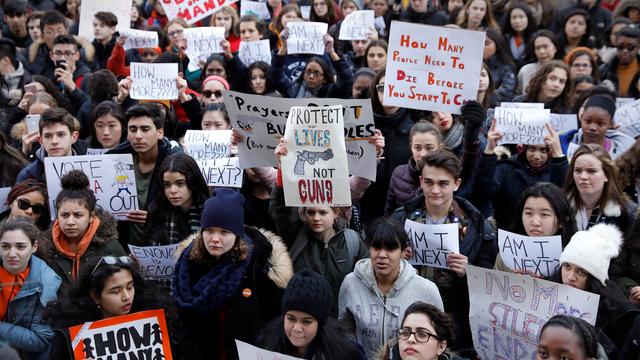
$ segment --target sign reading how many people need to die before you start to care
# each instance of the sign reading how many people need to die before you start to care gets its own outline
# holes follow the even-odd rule
[[[94,35],[93,24],[95,20],[94,15],[99,12],[110,12],[114,14],[118,21],[116,28],[117,31],[121,31],[130,28],[131,22],[131,18],[132,0],[99,0],[95,1],[84,1],[79,8],[80,12],[80,17],[78,27],[78,34],[90,42],[94,40]]]
[[[131,254],[137,259],[142,277],[148,280],[161,280],[170,281],[174,277],[175,265],[177,261],[175,254],[179,244],[166,245],[160,246],[149,246],[145,247],[135,246],[128,244]]]
[[[342,106],[338,105],[320,108],[316,107],[293,107],[290,111],[284,136],[287,141],[288,154],[281,157],[283,185],[286,206],[351,206],[351,201],[344,135],[343,112]]]
[[[271,52],[269,40],[265,39],[266,40],[248,41],[241,41],[238,53],[238,56],[240,59],[247,67],[254,63],[258,61],[262,61],[268,64],[272,63],[271,62]]]
[[[458,223],[428,225],[420,223],[407,219],[404,226],[406,232],[407,232],[412,250],[412,256],[408,261],[413,265],[425,265],[438,268],[447,268],[447,256],[451,253],[459,253],[459,238]]]
[[[154,48],[158,47],[159,40],[158,39],[158,33],[155,31],[148,31],[133,29],[127,29],[120,31],[120,36],[126,37],[123,45],[125,50],[135,49],[150,48]]]
[[[521,275],[468,265],[466,269],[470,303],[469,320],[475,349],[481,360],[509,359],[514,360],[519,359],[526,360],[535,359],[538,338],[543,325],[554,315],[566,315],[580,318],[593,325],[596,320],[600,295],[583,291],[575,288],[525,275]]]
[[[559,266],[559,258],[562,252],[562,247],[561,236],[535,237],[530,237],[517,234],[500,229],[498,229],[498,236],[499,254],[504,264],[511,270],[521,270],[527,273],[534,273],[544,277],[548,277],[555,273]]]
[[[75,360],[93,359],[98,360],[125,359],[172,360],[169,334],[163,310],[149,310],[130,314],[112,317],[93,322],[89,322],[68,328]]]
[[[171,20],[178,17],[184,19],[187,23],[192,24],[220,10],[223,6],[230,5],[238,1],[239,0],[157,0],[160,1],[168,19]]]
[[[197,163],[208,185],[222,187],[241,187],[243,179],[243,171],[239,165],[239,159],[236,157],[231,157],[231,149],[230,144],[231,130],[187,130],[184,139],[185,153],[191,156]]]
[[[449,28],[440,26],[433,26],[394,21],[391,25],[387,57],[384,93],[384,105],[453,113],[458,115],[463,101],[476,99],[481,69],[485,32]]]
[[[374,20],[374,10],[357,10],[346,16],[340,27],[339,40],[366,40],[371,31],[375,31]]]
[[[46,157],[44,160],[46,180],[52,219],[56,219],[56,207],[55,200],[61,189],[61,178],[72,170],[80,170],[86,174],[89,180],[89,189],[95,194],[98,206],[112,215],[119,220],[127,220],[127,214],[133,210],[138,210],[138,199],[132,154],[109,154],[107,155],[95,155],[52,157]]]
[[[549,133],[545,125],[550,121],[550,109],[534,109],[512,108],[505,108],[499,107],[495,109],[494,117],[496,124],[496,130],[502,134],[502,139],[498,141],[498,145],[509,144],[544,145],[544,139]]]
[[[327,33],[328,23],[316,22],[289,21],[286,26],[289,34],[287,41],[287,54],[310,54],[323,55],[325,47],[324,45],[323,36]]]
[[[130,98],[138,100],[174,100],[178,98],[178,92],[176,83],[178,75],[178,63],[140,63],[132,62],[130,65],[130,72],[132,84],[130,92]]]

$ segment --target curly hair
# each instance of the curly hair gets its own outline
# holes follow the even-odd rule
[[[572,84],[568,74],[570,74],[568,66],[560,61],[554,60],[542,65],[536,72],[531,79],[525,92],[524,102],[539,102],[542,89],[545,84],[550,73],[557,69],[561,69],[565,71],[567,76],[567,80],[563,89],[560,95],[551,101],[552,105],[552,112],[558,112],[568,104],[569,94],[571,94],[572,88]]]

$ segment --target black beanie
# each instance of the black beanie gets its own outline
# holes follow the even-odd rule
[[[241,238],[246,238],[244,231],[244,206],[245,200],[243,195],[236,191],[226,188],[219,188],[213,190],[212,196],[206,200],[201,217],[201,230],[212,227],[217,227],[229,230]]]
[[[590,107],[597,107],[602,109],[609,113],[611,117],[612,124],[616,110],[616,105],[615,100],[610,96],[602,94],[598,94],[590,97],[587,100],[584,107],[585,110]]]
[[[307,313],[313,316],[320,323],[325,323],[329,314],[332,298],[332,292],[330,286],[325,278],[321,275],[309,269],[304,269],[294,275],[289,282],[282,299],[282,312],[283,314],[290,310],[295,310]]]

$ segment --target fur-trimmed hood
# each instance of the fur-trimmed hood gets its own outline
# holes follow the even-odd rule
[[[245,233],[255,241],[257,240],[256,237],[261,236],[271,245],[272,249],[268,259],[268,265],[269,269],[267,275],[270,280],[279,288],[284,289],[293,275],[293,265],[287,249],[284,243],[280,237],[274,233],[261,228],[249,227],[245,226]],[[197,232],[188,237],[180,243],[174,255],[176,259],[180,257],[182,253],[193,241],[200,234]]]
[[[117,221],[114,217],[104,210],[100,208],[96,208],[95,212],[95,216],[100,220],[100,224],[92,240],[92,244],[94,244],[101,247],[105,245],[114,241],[118,241]],[[52,243],[49,250],[51,256],[56,250]],[[52,233],[51,228],[48,232],[48,235],[51,239]]]
[[[92,62],[95,54],[95,50],[92,44],[86,39],[80,36],[73,36],[79,44],[79,50],[83,50],[84,59],[88,62]],[[39,39],[31,44],[28,50],[28,59],[29,63],[33,63],[37,58],[41,48],[46,45],[43,39]],[[45,48],[45,53],[47,52]]]

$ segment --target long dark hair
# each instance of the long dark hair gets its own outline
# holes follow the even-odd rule
[[[515,64],[512,57],[511,53],[508,47],[505,39],[503,35],[497,30],[489,27],[486,31],[486,36],[494,42],[496,48],[496,52],[493,56],[497,57],[500,63],[506,64],[510,66],[515,71]],[[489,59],[485,59],[486,62]]]
[[[253,70],[256,69],[263,71],[265,78],[265,94],[275,91],[275,88],[272,80],[271,79],[269,70],[271,65],[263,61],[256,61],[248,67],[247,75],[246,88],[248,93],[255,93],[251,88],[251,75]]]
[[[125,142],[127,135],[127,122],[121,106],[111,100],[107,100],[98,104],[93,110],[91,119],[89,132],[90,134],[90,147],[95,148],[102,148],[102,144],[100,144],[96,135],[95,124],[98,118],[102,117],[109,114],[116,118],[119,122],[121,126],[121,130],[120,143]]]
[[[529,82],[525,92],[524,101],[527,102],[539,102],[538,98],[545,84],[550,73],[557,69],[561,69],[566,72],[567,78],[565,85],[561,94],[547,103],[547,106],[551,107],[552,112],[559,112],[564,110],[568,103],[569,95],[572,90],[572,85],[568,66],[560,61],[556,60],[552,60],[542,65],[535,73]]]
[[[375,113],[383,115],[384,113],[384,109],[381,100],[380,100],[377,92],[376,87],[381,79],[385,77],[386,71],[384,69],[377,73],[374,79],[371,83],[369,90],[369,97],[371,100],[372,105],[372,109]]]
[[[0,187],[5,187],[10,186],[15,183],[17,174],[29,163],[22,154],[21,152],[14,148],[8,143],[7,138],[4,132],[0,131],[0,164],[3,170],[0,174]]]
[[[595,47],[595,44],[590,39],[592,33],[590,21],[590,15],[586,10],[582,9],[575,9],[568,13],[563,20],[561,28],[557,38],[559,47],[558,48],[558,52],[565,56],[565,49],[568,43],[568,40],[566,36],[565,29],[567,23],[570,18],[576,16],[580,16],[584,17],[586,24],[586,29],[585,34],[582,35],[578,42],[578,46],[590,47]]]
[[[552,43],[556,50],[553,59],[560,59],[561,52],[559,50],[558,44],[554,33],[547,29],[538,30],[532,37],[531,36],[529,49],[530,53],[528,56],[529,59],[534,59],[539,60],[535,54],[535,41],[541,37],[545,37],[549,39]]]
[[[528,22],[527,26],[521,33],[521,35],[525,45],[524,58],[520,60],[526,61],[530,60],[531,48],[532,44],[530,40],[537,30],[537,26],[529,6],[525,3],[515,3],[505,14],[503,19],[502,30],[502,35],[515,37],[518,33],[512,27],[510,19],[511,13],[516,9],[522,10],[527,18]]]
[[[322,58],[317,56],[314,56],[308,60],[305,66],[304,71],[301,72],[296,82],[301,84],[304,80],[304,75],[306,70],[310,63],[314,62],[318,64],[323,70],[325,83],[322,85],[330,84],[334,84],[334,71],[332,67]],[[327,0],[330,1],[334,0]]]

